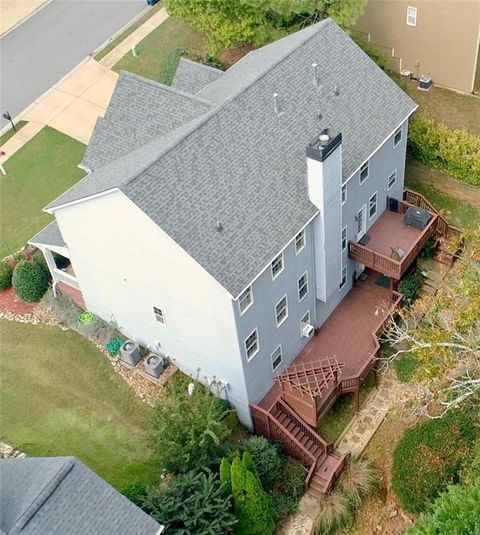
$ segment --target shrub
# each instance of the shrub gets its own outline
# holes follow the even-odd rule
[[[435,243],[433,239],[431,239],[427,241],[425,245],[422,249],[419,254],[419,257],[425,259],[432,258],[434,253],[435,247]]]
[[[389,70],[390,66],[390,62],[387,56],[380,48],[357,37],[352,38],[358,46],[383,70],[385,71]]]
[[[32,257],[32,261],[38,265],[44,272],[47,279],[51,276],[50,271],[44,255],[42,251],[41,250],[37,250],[33,255]]]
[[[320,502],[320,511],[315,524],[315,533],[318,535],[332,535],[340,529],[348,528],[352,521],[353,517],[348,499],[343,493],[336,490]]]
[[[125,341],[125,339],[119,336],[117,336],[108,341],[104,346],[110,357],[114,357],[118,355],[121,347]]]
[[[414,375],[420,365],[418,358],[412,353],[404,353],[399,356],[394,360],[394,364],[397,376],[400,382],[407,383],[411,382]]]
[[[424,113],[416,116],[410,122],[408,142],[411,153],[417,159],[423,163],[442,170],[459,179],[475,186],[480,186],[480,137],[474,135],[465,130],[450,129],[443,124],[437,122]]]
[[[281,452],[281,444],[269,442],[266,438],[259,436],[253,436],[239,444],[239,450],[249,452],[253,460],[258,475],[264,489],[270,489],[278,478],[282,469],[283,459]]]
[[[176,48],[169,54],[160,73],[159,80],[162,83],[169,86],[172,84],[180,60],[184,52],[182,49]]]
[[[272,491],[273,504],[279,519],[295,512],[298,508],[299,502],[305,491],[305,485],[306,469],[300,462],[290,457],[285,457],[282,468],[274,485]]]
[[[232,513],[231,497],[227,493],[216,476],[211,473],[196,473],[190,472],[176,477],[168,487],[157,489],[149,489],[142,503],[142,507],[159,522],[164,525],[169,535],[203,535],[222,534],[230,531],[235,522],[235,518]]]
[[[46,291],[48,286],[45,274],[41,267],[35,263],[24,260],[21,261],[15,266],[12,277],[12,284],[17,296],[24,301],[29,302],[35,302],[39,301]]]
[[[4,261],[0,263],[0,290],[4,290],[10,287],[11,286],[13,269],[12,268],[9,264]]]
[[[403,294],[405,300],[407,305],[411,305],[415,300],[418,296],[423,283],[423,277],[419,271],[415,271],[417,272],[408,275],[401,280],[398,286],[398,291]]]
[[[217,398],[197,382],[193,395],[189,397],[185,381],[169,383],[169,396],[159,405],[154,408],[153,419],[148,443],[159,466],[173,473],[182,473],[201,467],[209,467],[220,461],[218,447],[230,432],[221,419],[224,414],[222,407]]]
[[[339,488],[348,499],[353,508],[358,507],[361,503],[362,499],[372,493],[378,487],[379,479],[378,473],[370,462],[367,460],[356,459],[351,461],[341,476],[339,483]]]
[[[432,420],[407,430],[395,448],[393,456],[392,481],[392,488],[401,505],[408,511],[413,513],[422,512],[443,491],[451,484],[458,482],[461,468],[466,459],[472,456],[471,450],[474,443],[480,436],[480,432],[474,411],[452,411],[440,419]]]
[[[463,484],[473,484],[476,480],[480,478],[480,440],[475,442],[471,455],[468,456],[463,464],[460,474],[460,479]]]
[[[419,519],[414,526],[407,530],[406,535],[434,535],[439,534],[462,535],[471,535],[480,533],[480,476],[477,481],[471,485],[467,486],[456,485],[449,488],[447,492],[441,494],[434,503],[429,512],[421,515]]]
[[[142,484],[137,483],[126,486],[122,491],[122,494],[133,503],[141,508],[147,496],[147,489]]]

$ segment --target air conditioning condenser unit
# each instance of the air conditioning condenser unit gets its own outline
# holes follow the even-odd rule
[[[302,334],[303,336],[308,338],[312,335],[314,331],[314,327],[308,323],[304,323],[302,329]]]

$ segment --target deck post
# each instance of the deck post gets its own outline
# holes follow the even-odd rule
[[[359,404],[360,386],[355,390],[354,395],[355,413],[358,414],[359,412]]]

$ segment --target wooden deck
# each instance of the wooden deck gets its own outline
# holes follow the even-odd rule
[[[356,378],[362,375],[364,367],[370,362],[372,353],[376,351],[377,346],[373,335],[386,318],[389,310],[392,305],[392,295],[389,289],[375,283],[381,274],[371,271],[364,282],[357,281],[352,289],[342,301],[294,361],[296,363],[331,357],[336,357],[339,363],[345,362],[345,366],[341,371],[340,380]],[[281,393],[280,387],[276,382],[258,406],[268,410]]]

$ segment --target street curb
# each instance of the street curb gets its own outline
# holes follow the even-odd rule
[[[2,39],[21,25],[53,1],[54,0],[46,0],[43,4],[39,6],[33,11],[15,24],[15,25],[8,29],[7,31],[0,35],[0,39]]]

